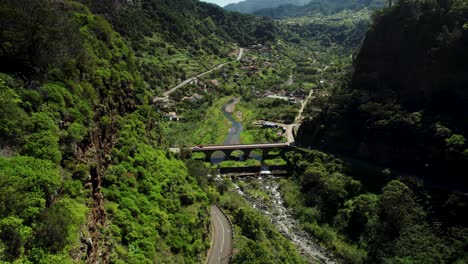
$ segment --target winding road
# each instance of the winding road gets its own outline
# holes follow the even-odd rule
[[[178,89],[188,84],[193,81],[198,80],[196,79],[204,76],[214,71],[222,68],[226,65],[231,63],[234,62],[234,61],[229,61],[231,62],[228,62],[218,65],[210,70],[209,70],[198,75],[194,77],[188,78],[190,79],[185,80],[176,86],[172,88],[164,93],[163,94],[164,97],[169,97],[170,94],[174,92]],[[244,48],[239,48],[239,53],[237,56],[235,62],[236,61],[240,61],[242,59],[244,51]]]
[[[232,237],[232,228],[230,222],[217,206],[211,206],[211,222],[214,229],[212,235],[212,244],[208,256],[207,264],[223,263],[228,264],[232,253],[232,248],[233,244]]]

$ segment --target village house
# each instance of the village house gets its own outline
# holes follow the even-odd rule
[[[168,112],[170,113],[166,113],[164,116],[168,119],[166,120],[173,121],[179,121],[181,117],[176,114],[178,113],[174,112]]]

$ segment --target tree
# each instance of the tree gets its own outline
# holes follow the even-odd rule
[[[378,210],[380,221],[385,227],[385,231],[393,236],[397,236],[404,226],[409,224],[413,221],[423,216],[424,214],[420,206],[416,203],[414,195],[411,189],[403,183],[397,180],[393,180],[386,185],[383,189],[383,192],[379,199]]]
[[[376,224],[377,216],[377,212],[378,196],[373,194],[363,194],[358,196],[351,200],[348,200],[345,204],[345,208],[341,209],[338,214],[337,219],[344,221],[343,226],[344,224],[344,230],[349,237],[354,241],[358,241],[361,236],[365,234],[366,231],[370,231],[371,227]]]
[[[44,247],[49,249],[55,253],[60,251],[65,248],[65,246],[78,242],[78,233],[80,226],[85,223],[87,208],[83,205],[71,199],[65,198],[60,200],[51,207],[46,209],[42,214],[42,220],[37,229],[37,237],[38,239]]]
[[[26,243],[31,239],[32,233],[32,228],[23,225],[23,220],[14,216],[10,216],[0,220],[0,248],[2,243],[4,247],[3,251],[4,252],[0,251],[0,260],[12,262],[19,257],[24,254],[25,249],[24,248]]]
[[[22,133],[28,120],[28,117],[24,111],[19,105],[22,102],[17,92],[7,85],[6,81],[0,75],[0,133],[4,139],[14,140],[12,141],[20,142],[22,138]]]
[[[414,195],[411,189],[403,183],[397,180],[393,180],[383,188],[383,192],[379,198],[378,205],[378,212],[379,222],[375,229],[369,243],[369,256],[370,262],[377,262],[381,263],[385,259],[395,255],[397,249],[396,242],[400,239],[400,235],[406,230],[410,229],[422,219],[425,214],[421,207],[416,203]]]

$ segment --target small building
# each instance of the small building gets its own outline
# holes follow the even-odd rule
[[[153,103],[158,104],[164,104],[169,102],[169,98],[167,97],[157,97],[153,98]]]
[[[197,93],[196,93],[191,96],[186,96],[182,98],[182,101],[186,101],[195,102],[195,101],[203,99],[203,96]]]
[[[286,101],[289,101],[289,98],[285,96],[275,95],[268,95],[265,97],[273,99],[278,99]]]
[[[193,96],[193,97],[195,100],[199,100],[203,99],[203,96],[197,93],[196,92]]]
[[[216,86],[220,85],[219,84],[218,80],[214,79],[212,80],[209,81],[209,82],[214,85]]]
[[[277,124],[273,122],[272,122],[267,121],[263,123],[263,127],[266,128],[277,128],[279,127],[278,124]]]
[[[177,112],[168,112],[170,113],[166,113],[164,116],[170,121],[179,121],[181,117],[180,117],[175,113]]]

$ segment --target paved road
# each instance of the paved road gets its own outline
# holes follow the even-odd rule
[[[179,88],[184,86],[191,82],[196,80],[196,77],[191,77],[193,78],[190,78],[184,81],[178,85],[167,91],[164,94],[163,93],[164,97],[168,97],[168,96]]]
[[[239,50],[239,53],[236,59],[238,61],[240,61],[242,58],[244,51],[243,47],[242,49],[241,47]]]
[[[212,240],[212,245],[209,254],[207,264],[224,263],[226,264],[230,262],[229,261],[232,251],[232,228],[228,220],[217,206],[212,206],[211,211],[211,222],[214,228]]]
[[[313,90],[312,88],[310,92],[308,95],[303,102],[302,101],[301,107],[295,119],[294,123],[290,124],[287,124],[275,123],[282,127],[286,128],[286,133],[287,143],[290,144],[295,142],[294,133],[293,134],[294,129],[298,129],[302,122],[302,115],[308,102],[313,95]]]
[[[218,65],[212,69],[207,71],[200,74],[195,77],[192,77],[186,80],[185,80],[176,86],[169,90],[164,93],[163,94],[164,97],[168,97],[170,94],[174,92],[178,89],[188,84],[193,81],[198,80],[196,79],[204,76],[214,71],[222,68],[226,65],[232,62],[233,61],[229,62],[228,62]],[[244,49],[243,48],[239,48],[239,53],[237,57],[236,56],[236,61],[242,60],[241,59],[243,55],[244,51]]]
[[[302,103],[301,108],[295,120],[295,123],[300,123],[301,121],[303,112],[308,102],[312,96],[314,91],[315,90],[311,89],[308,95],[304,101]]]

